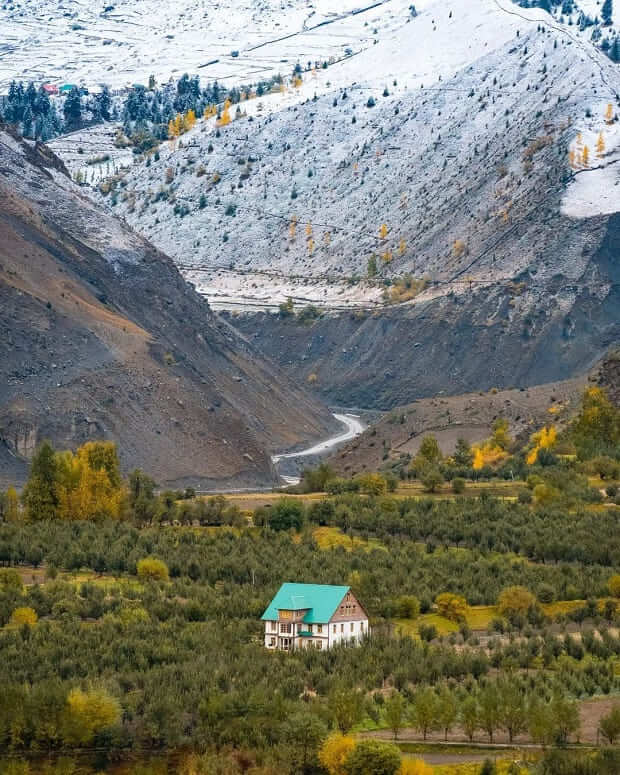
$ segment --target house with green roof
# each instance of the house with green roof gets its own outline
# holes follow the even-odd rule
[[[340,642],[360,643],[370,632],[367,613],[354,595],[349,586],[343,586],[291,583],[283,583],[261,618],[265,623],[265,647],[269,649],[291,650],[299,648],[328,649]]]

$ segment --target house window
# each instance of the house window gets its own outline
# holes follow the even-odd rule
[[[340,632],[343,633],[344,633],[344,623],[341,623],[340,628]]]
[[[350,631],[353,632],[354,632],[355,626],[354,622],[351,622],[350,625]]]
[[[322,634],[322,626],[323,625],[319,624],[315,627],[317,627],[317,632],[318,634]]]
[[[317,641],[316,646],[317,649],[321,650],[322,648],[322,641]]]
[[[365,625],[364,621],[361,621],[360,626],[362,633],[364,630]]]
[[[277,632],[277,622],[273,621],[271,623],[271,630],[275,632]]]
[[[289,610],[279,610],[279,618],[282,619],[291,619],[293,616],[293,612]]]
[[[276,639],[275,637],[271,637],[269,642],[269,646],[271,647],[275,647],[276,643]]]
[[[337,629],[337,625],[335,624],[333,624],[333,633],[336,633]]]
[[[283,633],[291,633],[292,629],[291,630],[291,625],[292,624],[289,623],[285,624],[281,624],[280,628],[280,632]]]

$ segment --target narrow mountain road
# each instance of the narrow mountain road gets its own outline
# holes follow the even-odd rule
[[[295,458],[321,455],[327,452],[341,444],[354,438],[360,434],[365,430],[365,426],[359,416],[351,414],[340,414],[334,413],[334,417],[346,426],[345,430],[334,436],[320,442],[310,447],[300,451],[276,455],[272,456],[272,462],[277,465],[281,460]]]

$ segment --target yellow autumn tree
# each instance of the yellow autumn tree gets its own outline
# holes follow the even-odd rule
[[[388,224],[382,223],[379,230],[379,235],[381,239],[385,239],[387,237],[388,233],[388,229],[387,225]]]
[[[75,454],[69,451],[57,454],[58,474],[58,514],[61,519],[72,520],[99,520],[120,518],[125,492],[121,482],[120,471],[115,445],[111,442],[88,442],[78,449]]]
[[[569,154],[569,163],[572,169],[576,169],[577,165],[576,166],[575,151],[570,149]]]
[[[307,247],[309,255],[312,255],[314,251],[315,245],[314,239],[310,238],[307,243]]]
[[[169,577],[169,571],[167,565],[161,560],[155,557],[145,557],[138,561],[136,569],[138,577],[142,580],[168,581]]]
[[[453,244],[452,252],[455,257],[460,257],[465,254],[467,250],[467,246],[464,240],[460,239],[456,239]]]
[[[183,115],[183,131],[187,132],[193,128],[196,122],[196,118],[194,110],[190,109]]]
[[[600,158],[602,156],[605,150],[605,143],[602,131],[600,132],[597,139],[596,148],[597,154]]]
[[[62,736],[67,745],[83,747],[91,742],[97,733],[116,724],[120,718],[120,706],[117,699],[112,696],[104,689],[91,689],[87,691],[74,687],[68,695],[63,715]]]
[[[613,107],[612,103],[608,103],[605,113],[605,120],[607,124],[612,124],[613,122]]]
[[[227,99],[224,104],[224,107],[220,116],[216,123],[218,127],[219,126],[225,126],[231,123],[230,110],[231,103],[229,99]]]
[[[438,595],[435,601],[438,613],[442,616],[453,621],[459,621],[464,620],[468,609],[467,601],[464,597],[451,593],[446,592]]]
[[[205,108],[203,113],[203,117],[206,119],[210,119],[211,118],[217,114],[217,109],[215,105],[213,104],[208,104]]]
[[[327,737],[319,751],[318,757],[321,764],[327,771],[331,775],[346,775],[345,762],[348,756],[353,750],[356,744],[354,738],[338,733],[333,733]]]
[[[384,263],[389,263],[392,261],[393,257],[392,251],[389,249],[381,253],[381,257]]]
[[[305,232],[306,236],[308,239],[312,237],[312,225],[309,223],[306,224]]]
[[[554,426],[550,425],[551,426],[546,426],[536,433],[531,436],[531,441],[533,446],[527,456],[526,461],[528,465],[532,465],[537,461],[539,453],[541,449],[551,449],[556,445],[557,439],[557,432]]]
[[[10,617],[9,625],[16,627],[20,627],[25,625],[29,626],[33,626],[37,623],[38,617],[35,611],[31,607],[24,606],[14,609]]]
[[[289,224],[289,237],[292,241],[295,240],[296,235],[297,221],[297,216],[293,216]]]
[[[179,135],[178,127],[175,120],[171,119],[168,124],[168,139],[172,140],[176,139]]]
[[[583,167],[587,167],[589,164],[589,153],[590,155],[589,149],[587,145],[585,145],[582,152],[581,163]]]
[[[401,257],[403,256],[406,250],[406,242],[405,240],[401,238],[399,245],[398,252]]]
[[[9,487],[6,492],[5,517],[7,522],[17,522],[20,518],[20,514],[19,497],[17,492],[14,487]]]
[[[509,423],[503,418],[498,418],[493,425],[493,433],[491,437],[485,441],[472,446],[472,451],[474,456],[472,466],[474,470],[479,470],[488,465],[493,466],[497,465],[508,457],[508,448],[511,444],[512,440],[509,434]]]

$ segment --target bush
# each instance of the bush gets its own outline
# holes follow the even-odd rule
[[[452,481],[452,490],[454,494],[460,494],[464,493],[466,488],[466,484],[464,479],[460,477],[455,477]]]

